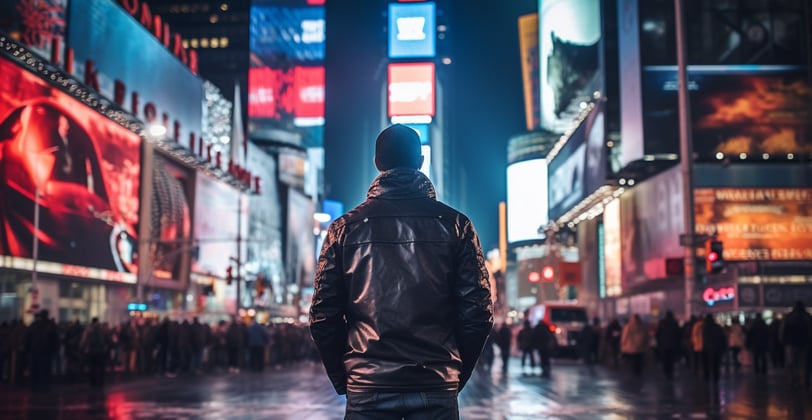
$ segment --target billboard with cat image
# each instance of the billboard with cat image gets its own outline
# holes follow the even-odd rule
[[[582,111],[581,103],[592,101],[594,91],[603,91],[603,79],[600,50],[601,32],[601,0],[545,0],[539,2],[540,109],[541,114],[540,123],[542,129],[562,134],[570,129]]]

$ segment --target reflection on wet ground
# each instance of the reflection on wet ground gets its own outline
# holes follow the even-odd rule
[[[638,379],[619,369],[586,366],[573,362],[557,362],[550,378],[523,375],[514,359],[514,364],[507,374],[503,374],[498,363],[490,373],[479,369],[460,395],[461,418],[469,420],[540,419],[812,419],[812,392],[807,388],[789,386],[780,371],[765,377],[756,377],[748,371],[726,373],[718,386],[709,385],[689,372],[679,372],[675,381],[666,381],[654,370]],[[343,417],[345,399],[333,392],[320,366],[313,363],[303,363],[261,373],[244,372],[239,374],[213,373],[200,376],[113,378],[103,390],[91,388],[84,383],[55,385],[48,393],[35,394],[3,384],[0,388],[0,419],[230,419],[339,419]]]

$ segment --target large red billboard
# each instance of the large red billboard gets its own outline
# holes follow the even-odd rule
[[[324,116],[324,66],[296,66],[286,70],[275,69],[268,67],[249,68],[249,91],[248,112],[249,118],[264,118],[276,120],[288,120],[292,118],[295,126],[310,126],[323,124]]]
[[[403,116],[434,116],[435,110],[435,68],[433,63],[399,63],[388,65],[388,117]]]
[[[38,239],[38,259],[73,266],[98,268],[120,272],[136,272],[137,231],[139,207],[141,137],[85,106],[80,102],[31,73],[6,60],[0,59],[0,144],[0,178],[4,180],[0,188],[0,254],[14,257],[33,258],[34,234]],[[35,212],[40,214],[36,223]]]

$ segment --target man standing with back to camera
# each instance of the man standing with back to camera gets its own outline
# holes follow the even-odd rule
[[[459,419],[458,394],[470,377],[493,323],[493,313],[488,275],[478,237],[471,222],[465,215],[438,201],[431,181],[417,169],[423,164],[419,135],[409,127],[395,123],[380,133],[375,143],[375,164],[380,173],[369,188],[366,201],[331,224],[320,254],[310,315],[310,329],[328,376],[338,394],[347,394],[345,419]]]

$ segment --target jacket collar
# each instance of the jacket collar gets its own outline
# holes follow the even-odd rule
[[[436,194],[433,186],[430,180],[421,172],[415,169],[399,167],[380,173],[372,183],[369,188],[367,198],[398,199],[429,198],[436,199]]]

